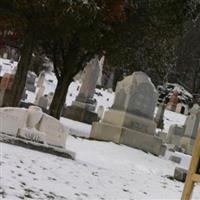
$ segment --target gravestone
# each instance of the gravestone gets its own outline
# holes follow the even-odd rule
[[[154,120],[156,122],[157,126],[157,128],[162,129],[164,129],[164,118],[165,106],[167,106],[163,103],[160,103]]]
[[[54,95],[54,93],[52,92],[50,92],[47,97],[48,101],[47,107],[49,108],[52,102]]]
[[[170,97],[169,101],[166,108],[171,111],[174,111],[175,112],[177,104],[178,104],[178,92],[176,91],[174,91]]]
[[[184,153],[191,155],[193,147],[199,126],[200,120],[200,107],[196,104],[194,104],[194,105],[190,111],[190,115],[187,118],[184,125],[185,126],[179,127],[176,125],[174,125],[170,126],[169,132],[168,135],[168,143],[173,144],[178,147],[179,147],[184,150]]]
[[[106,85],[105,89],[106,88],[109,89],[113,89],[114,76],[114,72],[111,72],[107,82]]]
[[[184,135],[194,139],[196,138],[199,125],[200,119],[200,107],[196,104],[194,104],[190,111],[190,115],[187,118],[185,124],[186,128],[185,129]]]
[[[99,106],[97,112],[97,113],[100,120],[103,116],[104,112],[104,108],[101,104],[101,106]]]
[[[26,88],[24,88],[24,89],[21,100],[25,101],[27,99],[28,95],[26,92]]]
[[[44,84],[45,78],[45,73],[46,72],[42,71],[39,76],[36,82],[36,95],[34,103],[36,105],[38,105],[40,97],[42,97],[44,94],[45,88]]]
[[[37,87],[36,91],[36,95],[34,104],[37,105],[39,104],[39,99],[44,95],[45,87],[46,86],[39,86],[41,87]]]
[[[48,102],[47,95],[42,96],[40,97],[38,102],[38,106],[42,108],[47,109]]]
[[[26,86],[26,90],[33,92],[35,92],[36,89],[35,84],[36,76],[37,78],[36,74],[30,71],[29,71],[27,75],[26,83],[25,88]]]
[[[93,98],[95,91],[97,81],[100,69],[99,62],[97,56],[89,62],[85,68],[83,72],[83,76],[82,83],[79,94],[78,95],[76,99],[72,104],[72,106],[67,107],[63,109],[62,117],[63,116],[73,120],[78,121],[84,122],[90,124],[94,121],[98,121],[98,117],[97,113],[95,113],[96,102],[94,98]]]
[[[188,115],[188,105],[187,105],[183,103],[178,103],[176,107],[176,112],[179,113],[186,115]]]
[[[100,123],[95,122],[93,123],[90,138],[97,139],[107,141],[112,141],[116,143],[123,144],[149,152],[156,155],[160,155],[163,150],[162,140],[155,136],[156,131],[156,124],[153,119],[154,112],[157,101],[158,95],[156,90],[153,84],[150,79],[145,73],[141,72],[136,72],[117,83],[115,100],[113,105],[111,109],[104,113],[104,117]]]
[[[38,142],[46,143],[49,145],[65,148],[66,141],[67,137],[67,128],[62,125],[59,120],[56,119],[42,112],[41,108],[40,108],[36,106],[30,106],[29,109],[21,108],[0,108],[0,133],[4,133],[15,137],[21,137],[30,140]]]
[[[101,88],[102,84],[102,80],[103,68],[105,57],[104,56],[100,59],[99,63],[99,67],[100,71],[99,69],[99,75],[97,81],[97,86],[100,86]]]
[[[38,80],[37,78],[36,86],[39,87],[43,86],[44,85],[45,77],[45,71],[42,71],[39,75]]]

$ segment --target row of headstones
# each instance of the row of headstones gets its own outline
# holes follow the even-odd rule
[[[156,126],[153,120],[154,111],[157,101],[157,94],[155,88],[147,75],[141,72],[137,72],[118,83],[114,105],[110,111],[106,112],[101,122],[95,124],[94,122],[91,136],[97,139],[110,140],[119,143],[125,143],[152,152],[159,155],[162,144],[155,136],[155,130]],[[98,117],[94,111],[95,108],[93,98],[100,69],[98,58],[94,58],[89,62],[84,71],[83,82],[80,92],[71,108],[73,112],[65,112],[66,116],[70,118],[71,113],[71,118],[76,120],[78,115],[78,121],[89,122],[97,121]],[[47,103],[41,100],[44,90],[44,80],[45,78],[42,72],[36,84],[37,91],[35,103],[45,107]],[[35,81],[34,77],[28,79],[27,84],[32,86]],[[158,148],[153,150],[142,146],[156,146],[157,143]],[[147,134],[145,138],[148,138],[145,144],[143,137],[141,133]],[[117,125],[117,131],[113,129],[112,125]],[[118,135],[111,133],[116,131]],[[102,132],[107,133],[102,136]],[[134,139],[138,137],[138,141]],[[9,84],[6,85],[9,89]],[[126,131],[133,131],[130,133]],[[101,115],[103,113],[101,109]],[[131,144],[129,144],[131,140]]]
[[[92,128],[91,137],[96,139],[112,141],[118,143],[123,143],[158,155],[163,152],[162,142],[158,139],[163,139],[163,143],[176,144],[176,147],[180,146],[184,147],[184,151],[191,155],[191,151],[198,127],[199,123],[199,113],[195,106],[191,109],[190,114],[187,119],[185,124],[181,129],[177,126],[172,126],[169,131],[168,136],[164,135],[165,139],[164,140],[161,132],[158,136],[155,130],[157,127],[163,129],[164,121],[164,112],[167,106],[167,110],[171,106],[177,109],[177,104],[174,104],[174,99],[173,95],[168,105],[161,103],[154,119],[154,112],[157,101],[157,93],[149,77],[145,74],[141,72],[137,72],[132,75],[127,77],[122,81],[118,83],[116,90],[115,102],[111,109],[105,113],[102,107],[99,108],[98,115],[103,119],[99,122],[93,123]],[[84,122],[92,121],[98,121],[91,113],[94,113],[94,109],[92,106],[92,102],[95,86],[95,77],[91,70],[85,75],[87,75],[80,92],[76,100],[71,107],[72,111],[65,114],[68,118],[72,112],[73,114],[72,120],[73,119]],[[182,136],[178,138],[179,142],[177,142],[177,136],[173,135],[180,135],[180,129]],[[92,87],[86,87],[92,82]],[[83,114],[79,115],[81,111]],[[92,66],[95,66],[94,62]],[[75,116],[81,116],[81,118]],[[92,77],[93,83],[91,80]],[[145,134],[143,138],[143,134]]]
[[[26,92],[28,91],[36,93],[34,104],[37,105],[42,108],[47,109],[50,105],[52,101],[54,93],[50,92],[47,96],[46,93],[44,96],[45,88],[44,82],[45,80],[45,73],[43,72],[41,72],[39,76],[37,82],[36,79],[37,77],[35,73],[29,72],[27,76],[26,84],[25,87],[22,98],[22,101],[27,99],[27,94]],[[14,74],[5,73],[1,79],[0,84],[0,106],[2,106],[4,96],[6,91],[11,89],[12,85],[14,81]]]

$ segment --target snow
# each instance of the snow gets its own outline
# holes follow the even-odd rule
[[[71,200],[76,199],[97,199],[122,200],[135,199],[139,200],[144,199],[152,200],[157,199],[159,200],[164,199],[169,200],[180,199],[183,187],[183,183],[166,178],[173,175],[174,168],[179,165],[172,162],[143,152],[126,146],[103,142],[93,141],[69,136],[67,143],[67,149],[76,152],[77,156],[75,161],[15,146],[1,143],[1,186],[0,190],[3,195],[3,199],[7,199],[12,200],[25,198],[26,199],[67,199]],[[200,187],[198,184],[194,189],[193,199],[199,199]]]

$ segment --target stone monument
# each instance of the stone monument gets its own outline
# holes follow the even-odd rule
[[[187,154],[191,155],[193,147],[199,126],[200,120],[200,109],[199,105],[195,104],[194,104],[190,111],[190,115],[187,118],[184,125],[181,127],[174,125],[170,126],[170,127],[167,140],[168,143],[175,145],[175,147],[179,147],[181,149]]]
[[[38,106],[44,109],[47,109],[48,104],[48,100],[47,95],[42,96],[40,97],[38,102]]]
[[[163,103],[160,103],[158,107],[158,109],[155,117],[154,120],[156,122],[157,126],[157,128],[162,129],[163,131],[164,127],[164,118],[165,106],[167,106]]]
[[[73,120],[79,121],[91,124],[94,121],[98,121],[98,117],[97,113],[93,112],[95,111],[95,99],[93,99],[93,98],[95,91],[97,81],[100,70],[99,61],[97,57],[97,56],[89,62],[85,68],[83,72],[82,86],[81,86],[79,94],[76,99],[72,104],[72,106],[64,108],[63,111],[63,116]]]
[[[47,97],[48,101],[47,108],[49,108],[52,102],[54,95],[54,93],[52,92],[50,92]]]
[[[104,116],[101,122],[93,122],[90,138],[101,140],[110,141],[127,145],[131,147],[137,148],[150,153],[157,155],[163,154],[165,150],[162,144],[162,140],[155,136],[156,131],[156,124],[153,119],[155,107],[157,103],[158,94],[153,84],[150,79],[145,73],[141,72],[136,72],[117,83],[115,100],[112,108],[104,113]]]
[[[45,78],[45,73],[43,70],[40,74],[36,83],[36,95],[34,104],[37,105],[38,105],[40,97],[42,97],[44,94],[45,88],[44,84]]]
[[[30,71],[29,71],[27,75],[26,84],[25,86],[26,90],[33,92],[35,92],[36,89],[35,84],[36,76],[37,78],[36,74]]]
[[[166,108],[169,110],[173,111],[174,112],[175,112],[177,104],[178,104],[178,92],[176,91],[174,91],[170,97],[169,101]]]

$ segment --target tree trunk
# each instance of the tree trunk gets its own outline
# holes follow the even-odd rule
[[[52,102],[49,109],[49,114],[54,117],[58,119],[59,119],[64,105],[65,103],[66,96],[68,91],[68,88],[71,82],[72,82],[72,78],[66,75],[65,76],[61,76],[58,80],[57,86],[55,92]]]
[[[21,50],[21,57],[17,67],[17,69],[14,80],[11,90],[7,91],[4,97],[3,105],[5,106],[14,107],[18,106],[20,102],[23,92],[25,85],[27,74],[28,72],[31,59],[33,50],[33,43],[34,39],[33,37],[33,33],[30,33],[26,35],[23,46]]]

